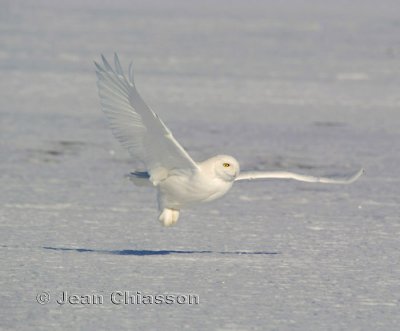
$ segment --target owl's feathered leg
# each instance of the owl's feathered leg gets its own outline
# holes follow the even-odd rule
[[[163,224],[161,225],[168,227],[174,225],[177,221],[179,217],[179,210],[167,208],[164,208],[159,217],[159,221]]]

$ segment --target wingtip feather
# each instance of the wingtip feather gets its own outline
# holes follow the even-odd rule
[[[122,67],[119,60],[118,56],[116,52],[114,52],[114,61],[115,69],[117,73],[118,74],[123,76],[123,72]]]
[[[96,68],[97,70],[95,71],[100,73],[105,71],[104,70],[100,65],[98,65],[100,64],[95,61],[93,61]]]
[[[110,71],[113,72],[115,71],[113,69],[103,54],[101,54],[101,57],[105,68]]]
[[[129,70],[129,79],[132,85],[133,84],[134,86],[134,77],[133,66],[133,62],[130,62],[128,72]]]

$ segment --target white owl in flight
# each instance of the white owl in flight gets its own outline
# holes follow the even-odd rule
[[[179,217],[180,209],[194,204],[211,201],[223,196],[229,191],[234,182],[244,180],[282,178],[317,183],[347,184],[355,181],[363,172],[363,168],[349,178],[335,179],[302,175],[294,173],[281,171],[267,172],[240,172],[239,162],[231,156],[225,155],[218,155],[201,162],[195,162],[173,136],[171,132],[155,112],[148,107],[139,94],[134,84],[132,63],[129,67],[128,77],[124,74],[117,55],[114,54],[114,69],[102,55],[102,65],[95,62],[97,78],[97,82],[102,109],[108,118],[111,129],[114,135],[130,153],[134,159],[143,162],[146,171],[135,171],[129,175],[136,185],[151,184],[158,190],[159,220],[164,226],[170,226],[176,223]]]

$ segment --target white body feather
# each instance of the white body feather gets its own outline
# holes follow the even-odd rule
[[[225,155],[220,155],[207,160],[199,164],[199,169],[193,172],[189,172],[180,170],[172,172],[167,178],[158,184],[159,196],[159,203],[160,209],[168,208],[175,209],[180,209],[184,207],[199,203],[208,202],[221,197],[227,193],[233,184],[233,180],[228,180],[216,174],[215,163],[229,160],[231,163],[235,162],[233,158]]]

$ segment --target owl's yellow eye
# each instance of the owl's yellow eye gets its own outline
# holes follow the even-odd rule
[[[223,163],[223,166],[226,167],[230,167],[230,164],[228,163]]]

